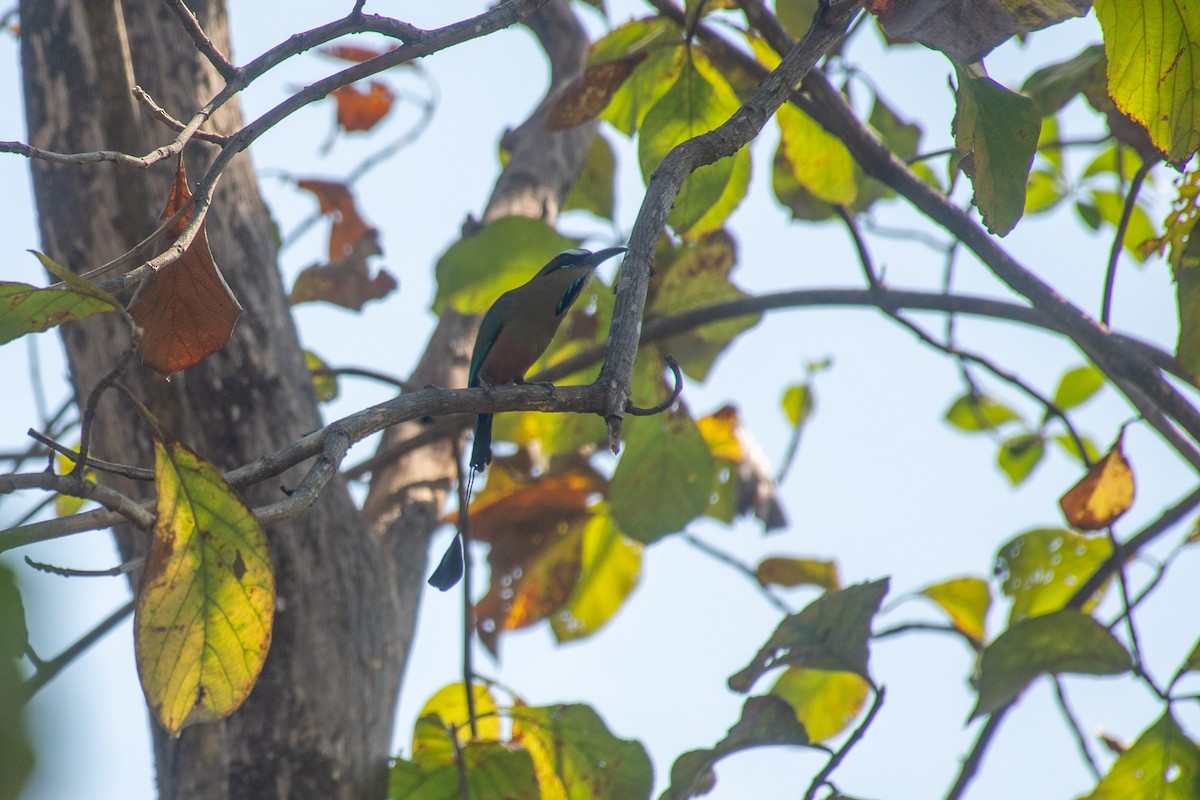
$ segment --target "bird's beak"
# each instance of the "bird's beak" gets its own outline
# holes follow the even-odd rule
[[[611,258],[622,253],[626,252],[627,248],[622,246],[614,247],[602,249],[591,254],[583,263],[589,266],[594,267]]]

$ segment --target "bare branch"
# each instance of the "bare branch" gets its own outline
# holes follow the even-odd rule
[[[629,250],[617,280],[617,294],[605,360],[596,383],[611,393],[605,416],[608,425],[610,446],[615,452],[619,443],[621,422],[630,392],[630,381],[638,345],[654,249],[666,221],[668,212],[686,177],[699,168],[735,153],[758,134],[777,109],[790,98],[793,88],[835,42],[845,33],[860,6],[841,0],[823,0],[813,23],[802,41],[790,49],[777,68],[765,77],[752,97],[718,128],[687,141],[670,151],[652,175],[629,241]]]
[[[1116,272],[1128,227],[1137,198],[1144,181],[1150,171],[1158,162],[1152,159],[1143,162],[1132,178],[1115,234],[1105,275],[1100,316],[1100,322],[1106,326],[1110,326],[1113,293],[1114,289]]]
[[[215,45],[205,32],[194,14],[185,4],[182,0],[164,0],[176,15],[197,49],[221,75],[228,82],[239,80],[241,72]]]

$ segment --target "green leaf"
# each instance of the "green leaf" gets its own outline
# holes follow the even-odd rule
[[[948,423],[965,432],[977,432],[994,430],[1009,422],[1020,421],[1020,416],[1013,410],[996,399],[988,395],[968,393],[956,399],[945,413],[944,418]]]
[[[1083,93],[1086,87],[1100,85],[1104,78],[1105,61],[1103,48],[1099,45],[1091,45],[1070,59],[1045,66],[1030,74],[1020,91],[1034,100],[1043,116],[1049,116],[1061,110],[1069,101]]]
[[[532,755],[542,789],[541,797],[563,797],[569,800],[621,800],[649,797],[653,780],[652,765],[644,747],[639,741],[620,739],[612,734],[598,714],[588,706],[580,704],[564,704],[541,707],[517,707],[513,709],[513,741],[526,747]],[[534,798],[540,795],[521,795]]]
[[[985,639],[986,618],[991,605],[991,596],[987,581],[976,577],[962,577],[930,585],[922,589],[919,593],[939,606],[946,614],[956,628],[977,644],[982,644]]]
[[[1054,393],[1053,404],[1061,410],[1066,410],[1074,408],[1084,403],[1103,387],[1106,379],[1103,372],[1091,365],[1084,365],[1068,371],[1063,374]]]
[[[1154,239],[1156,230],[1145,209],[1136,203],[1131,210],[1122,245],[1126,252],[1140,262],[1144,262],[1150,253],[1142,245]],[[1118,226],[1124,209],[1125,197],[1117,192],[1093,189],[1088,193],[1102,220],[1110,224],[1115,230]]]
[[[1012,625],[985,649],[981,659],[978,686],[979,697],[971,718],[995,712],[1017,698],[1033,680],[1043,674],[1072,673],[1095,675],[1112,675],[1128,671],[1132,665],[1130,655],[1121,644],[1105,627],[1089,616],[1071,609],[1066,609],[1022,620]]]
[[[614,220],[614,196],[615,156],[611,146],[598,131],[591,142],[581,171],[564,202],[562,211],[581,210],[587,211],[603,219]]]
[[[80,320],[102,313],[124,313],[123,306],[108,293],[42,254],[34,252],[44,267],[66,285],[53,288],[38,288],[22,283],[0,281],[0,345],[30,333],[40,332],[67,322]]]
[[[816,0],[775,0],[775,10],[779,21],[797,40],[803,37],[810,27],[819,4]]]
[[[997,453],[997,463],[1014,486],[1018,485],[1025,481],[1044,456],[1044,438],[1037,434],[1022,434],[1003,441]]]
[[[782,699],[768,695],[748,698],[743,707],[742,716],[725,737],[712,748],[689,751],[677,758],[671,769],[671,784],[658,800],[684,800],[710,792],[716,779],[713,767],[720,759],[743,750],[764,746],[792,745],[805,746],[811,744],[808,735],[792,708]]]
[[[338,376],[333,374],[317,374],[318,370],[328,369],[327,363],[315,353],[306,349],[303,354],[306,366],[310,370],[313,388],[318,402],[323,403],[329,402],[337,398],[340,392]]]
[[[1083,448],[1082,452],[1073,437],[1065,433],[1054,435],[1054,441],[1059,444],[1068,455],[1082,463],[1091,464],[1099,460],[1103,456],[1092,441],[1087,437],[1081,437]]]
[[[555,255],[578,245],[579,240],[561,236],[543,221],[521,216],[510,216],[500,218],[486,225],[473,236],[456,242],[440,258],[435,269],[438,286],[433,308],[437,313],[449,306],[464,314],[483,314],[502,293],[525,283]]]
[[[824,742],[846,729],[862,709],[871,686],[860,676],[849,672],[834,672],[788,667],[781,674],[771,690],[771,694],[785,700],[795,711],[797,718],[804,727],[811,742]]]
[[[854,585],[842,590],[827,592],[801,611],[785,618],[749,665],[729,679],[729,686],[736,691],[747,692],[758,678],[773,667],[789,665],[822,670],[853,672],[869,681],[868,662],[868,642],[872,623],[890,583],[886,578],[874,582]]]
[[[781,405],[790,425],[794,428],[798,427],[806,421],[813,411],[814,403],[812,388],[810,384],[800,384],[790,386],[786,389],[781,400]]]
[[[13,573],[6,564],[0,563],[0,798],[18,798],[32,771],[35,757],[28,738],[24,715],[26,695],[17,661],[24,659],[28,638],[23,606]]]
[[[156,429],[155,452],[156,525],[137,598],[134,623],[135,655],[142,686],[153,715],[173,735],[190,724],[220,720],[232,714],[249,694],[261,670],[270,644],[275,601],[275,588],[269,546],[260,522],[224,479],[216,467]]]
[[[442,687],[429,698],[418,715],[418,719],[436,718],[436,724],[415,725],[412,746],[414,758],[424,764],[442,763],[449,764],[453,759],[453,748],[447,737],[449,731],[453,731],[460,746],[471,740],[470,717],[464,686],[460,681]],[[501,731],[495,699],[487,684],[475,683],[471,687],[476,718],[475,738],[484,741],[499,740]]]
[[[1060,170],[1049,170],[1041,168],[1035,168],[1030,172],[1025,201],[1025,214],[1043,213],[1052,210],[1065,198],[1069,188],[1064,179]]]
[[[962,69],[958,69],[959,85],[956,95],[957,107],[953,125],[956,147],[964,156],[963,166],[974,186],[973,202],[979,209],[989,231],[1000,236],[1008,234],[1020,219],[1025,207],[1027,180],[1040,135],[1041,113],[1033,100],[1010,91],[986,77],[975,76]]]
[[[697,52],[693,52],[675,83],[647,113],[641,124],[638,147],[639,166],[646,181],[674,147],[694,137],[712,130],[725,122],[739,107],[739,101],[726,80]],[[700,168],[686,178],[668,216],[668,224],[682,236],[696,236],[721,227],[724,221],[745,195],[750,173],[748,150],[744,148],[736,154]]]
[[[772,192],[779,203],[785,208],[791,211],[793,220],[820,221],[831,218],[834,214],[832,207],[827,203],[817,198],[799,183],[782,143],[775,152],[772,168]]]
[[[643,544],[625,537],[605,508],[601,505],[587,522],[583,532],[581,572],[570,598],[551,618],[551,626],[556,639],[559,643],[587,637],[597,632],[618,612],[637,585],[640,577]]]
[[[840,578],[837,563],[832,561],[783,557],[769,557],[761,561],[755,569],[755,576],[763,586],[776,585],[790,588],[808,585],[815,585],[827,590],[835,590],[840,588]]]
[[[678,249],[669,261],[665,258],[657,260],[654,294],[646,309],[647,318],[672,315],[722,302],[741,299],[749,296],[733,284],[729,276],[736,263],[737,255],[732,237],[723,230],[718,230]],[[700,381],[705,380],[717,357],[742,333],[758,323],[762,314],[749,314],[698,327],[668,338],[661,346],[662,350],[674,356],[682,369],[688,376]]]
[[[612,515],[617,524],[629,537],[650,544],[668,534],[680,531],[692,520],[704,513],[709,501],[714,478],[714,466],[710,451],[696,424],[685,410],[672,410],[655,416],[626,418],[625,427],[627,441],[626,450],[617,464],[609,486],[609,499]]]
[[[1141,734],[1136,742],[1118,757],[1107,774],[1084,800],[1193,800],[1200,796],[1200,751],[1195,743],[1182,731],[1169,710],[1152,726]]]
[[[491,741],[471,741],[462,747],[461,756],[463,763],[462,774],[466,775],[466,791],[473,800],[504,800],[541,797],[533,761],[529,752],[523,749],[511,749],[506,743]],[[448,800],[461,797],[460,768],[454,763],[424,765],[402,759],[395,759],[389,774],[388,796],[394,800]]]
[[[1200,146],[1200,4],[1175,0],[1097,0],[1095,10],[1102,29],[1108,64],[1108,92],[1120,110],[1146,128],[1155,144],[1171,162],[1182,165]]]
[[[853,158],[841,140],[824,130],[816,121],[792,104],[785,104],[775,113],[781,135],[781,148],[798,184],[818,198],[828,203],[847,206],[854,202],[857,192],[857,185]]]
[[[1002,546],[997,554],[996,567],[1003,594],[1014,599],[1009,618],[1011,624],[1026,618],[1060,610],[1111,555],[1111,543],[1106,536],[1088,536],[1064,529],[1034,529],[1017,536]],[[1093,606],[1098,597],[1083,607],[1085,611]]]

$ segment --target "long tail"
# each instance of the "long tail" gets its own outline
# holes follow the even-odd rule
[[[492,459],[492,431],[493,413],[477,414],[474,431],[474,435],[470,461],[470,467],[476,471],[483,472]]]

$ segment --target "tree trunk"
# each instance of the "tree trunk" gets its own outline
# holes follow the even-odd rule
[[[262,676],[244,706],[223,724],[193,726],[173,740],[152,723],[161,798],[362,798],[383,796],[395,704],[424,584],[427,544],[456,475],[453,446],[445,441],[408,455],[374,474],[365,513],[356,512],[342,483],[333,481],[310,512],[268,531],[274,555],[278,596],[273,642]],[[248,155],[241,155],[223,175],[206,223],[212,252],[245,311],[227,347],[168,382],[137,365],[122,378],[181,440],[225,470],[249,461],[321,425],[276,263],[272,234]],[[219,89],[219,76],[195,50],[172,11],[159,0],[21,0],[22,56],[30,144],[60,153],[111,149],[140,155],[170,140],[174,134],[142,111],[129,93],[136,82],[175,117],[185,119]],[[153,230],[175,167],[165,162],[148,171],[112,164],[58,165],[31,161],[43,243],[46,254],[78,272],[93,268],[125,252]],[[547,99],[506,142],[513,154],[491,197],[485,219],[513,213],[553,220],[582,164],[593,126],[553,134],[540,129],[549,99],[582,71],[588,40],[565,0],[554,0],[528,21],[550,58],[552,77]],[[101,317],[61,328],[74,388],[82,408],[93,387],[115,364],[129,337],[117,320]],[[124,463],[152,464],[151,435],[127,403],[110,392],[101,404],[91,445],[96,457]],[[418,384],[463,385],[475,319],[446,312],[411,380]],[[226,18],[221,0],[188,1],[216,46],[228,53]],[[236,101],[223,107],[209,124],[218,133],[231,133],[242,124]],[[211,145],[194,144],[186,152],[189,175],[200,176],[214,155]],[[115,531],[126,556],[144,553],[149,537],[140,530]],[[251,506],[278,500],[277,482],[244,491]],[[151,488],[107,475],[103,480],[134,497],[146,497]],[[416,423],[389,431],[384,448],[407,436]],[[299,467],[279,479],[285,487],[299,481]]]
[[[412,636],[426,542],[371,537],[342,484],[334,481],[309,513],[268,530],[275,562],[278,596],[273,643],[260,680],[243,708],[222,724],[194,726],[174,740],[153,726],[161,798],[371,797],[382,796],[395,700]],[[206,224],[212,252],[245,311],[227,347],[168,382],[138,365],[123,378],[181,440],[225,470],[247,462],[320,426],[319,415],[276,264],[272,234],[249,157],[243,154],[224,173]],[[138,155],[170,140],[174,133],[142,113],[129,93],[131,82],[139,84],[172,114],[185,119],[217,91],[220,78],[198,54],[172,11],[159,0],[26,0],[21,4],[22,57],[30,143],[63,153],[113,148]],[[124,252],[150,232],[164,203],[174,164],[165,162],[146,172],[115,164],[56,165],[34,160],[32,166],[44,250],[74,270],[87,270]],[[62,329],[73,383],[80,406],[97,382],[114,364],[128,339],[118,321],[102,317]],[[92,450],[99,458],[150,465],[150,435],[128,403],[110,392],[96,421]],[[211,38],[228,53],[225,7],[218,0],[190,3]],[[230,133],[242,124],[236,101],[220,109],[212,129]],[[214,154],[209,145],[196,145],[187,151],[189,175],[199,176]],[[123,530],[118,537],[125,554],[143,553],[149,537],[139,530]],[[244,491],[251,506],[280,499],[278,482]],[[141,498],[151,490],[114,480],[112,485]],[[301,473],[298,468],[278,481],[293,486]]]

